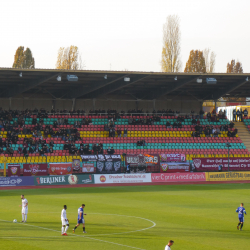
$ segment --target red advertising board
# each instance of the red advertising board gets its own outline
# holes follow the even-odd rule
[[[190,169],[189,164],[188,162],[161,162],[160,164],[161,168],[160,166],[160,172],[163,173],[168,173],[185,172],[189,172]]]
[[[20,176],[20,164],[8,164],[8,177],[15,177]]]
[[[52,175],[67,175],[72,174],[72,163],[50,163],[49,174]]]
[[[206,178],[205,173],[151,173],[151,181],[154,182],[191,182],[202,181],[206,181]]]
[[[210,171],[218,171],[219,164],[220,165],[222,165],[222,171],[227,171],[228,169],[228,158],[194,158],[193,161],[192,166],[192,170],[201,171],[199,172]],[[250,158],[238,158],[234,157],[236,158],[229,158],[229,169],[232,171],[250,171]]]
[[[48,171],[47,164],[23,164],[23,176],[40,176],[47,175],[48,173]]]
[[[184,154],[160,154],[161,163],[162,162],[173,162],[171,161],[178,162],[185,162],[186,160],[186,155]]]
[[[82,166],[82,172],[85,173],[94,173],[95,172],[94,163],[83,163]]]

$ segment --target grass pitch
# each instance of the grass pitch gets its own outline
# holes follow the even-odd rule
[[[245,203],[246,211],[250,213],[250,184],[222,184],[214,185],[205,185],[142,186],[108,187],[35,189],[17,190],[0,190],[0,248],[5,250],[14,249],[34,250],[38,249],[55,250],[83,249],[94,250],[100,249],[115,250],[137,249],[150,250],[163,250],[169,239],[175,240],[172,250],[200,250],[249,249],[250,242],[249,238],[250,226],[250,219],[246,216],[243,231],[236,231],[238,218],[235,210],[241,202]],[[73,235],[72,230],[77,220],[77,209],[82,203],[86,203],[85,212],[86,230],[88,234],[83,234],[80,226]],[[21,209],[17,206],[21,204],[20,194],[25,195],[29,203],[28,223],[12,223],[13,219],[21,220]],[[60,214],[64,204],[68,205],[67,214],[70,224],[68,236],[61,236],[61,225]]]

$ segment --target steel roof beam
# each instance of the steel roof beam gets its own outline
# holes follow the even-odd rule
[[[123,81],[123,80],[118,83],[110,85],[103,89],[101,89],[95,92],[91,95],[92,98],[96,98],[102,95],[106,95],[116,91],[133,84],[138,82],[146,78],[150,77],[150,75],[145,75],[142,77],[134,77],[130,78],[130,81],[128,82]]]
[[[49,75],[51,76],[47,77],[40,78],[37,80],[27,84],[23,84],[22,86],[17,86],[13,89],[8,89],[7,98],[13,97],[19,94],[21,94],[45,82],[46,82],[55,77],[58,76],[58,72],[57,74]]]
[[[186,81],[182,81],[178,82],[178,80],[172,85],[170,86],[172,87],[167,88],[167,90],[166,91],[162,90],[158,90],[158,91],[152,93],[152,95],[150,95],[150,97],[153,101],[153,99],[158,99],[158,98],[166,95],[172,92],[177,90],[187,84],[192,82],[201,76],[197,76],[194,78],[189,79],[191,80]]]
[[[226,96],[224,95],[228,94],[242,86],[249,81],[246,78],[245,80],[239,83],[228,86],[227,86],[225,90],[220,92],[219,94],[215,94],[213,99],[216,100],[220,98],[221,97]]]
[[[78,98],[85,95],[90,94],[92,92],[116,82],[128,76],[129,75],[124,75],[110,81],[103,81],[100,83],[95,84],[95,82],[93,82],[92,86],[87,88],[85,87],[84,86],[84,85],[76,89],[72,89],[70,92],[70,98]]]

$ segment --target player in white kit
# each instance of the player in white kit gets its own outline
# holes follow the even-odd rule
[[[69,220],[67,218],[66,211],[67,207],[65,204],[64,207],[61,213],[62,228],[61,231],[62,229],[62,234],[60,235],[67,236],[67,233],[66,233],[69,227]]]
[[[25,222],[27,221],[28,205],[28,200],[23,196],[25,195],[21,195],[22,203],[23,204],[18,206],[22,207],[22,221],[20,222]]]

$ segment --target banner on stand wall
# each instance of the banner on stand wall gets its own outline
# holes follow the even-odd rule
[[[220,165],[222,165],[222,171],[227,171],[228,169],[228,158],[193,158],[192,169],[198,171],[202,172],[213,171],[218,171],[219,164]],[[250,171],[250,158],[244,157],[240,158],[235,157],[231,157],[230,159],[229,157],[229,167],[230,171]]]
[[[81,167],[81,163],[80,159],[73,159],[72,164],[72,172],[75,173],[81,173],[82,171]]]
[[[188,172],[190,171],[190,167],[188,162],[161,162],[160,165],[161,166],[160,171],[162,173],[169,173],[184,172]]]
[[[95,168],[94,163],[83,163],[82,166],[82,172],[85,173],[94,173],[95,172]]]
[[[82,160],[83,162],[86,161],[92,162],[95,161],[121,161],[121,155],[81,155]]]
[[[110,174],[121,173],[121,161],[97,161],[96,166],[96,173],[103,174]]]
[[[16,177],[20,176],[20,164],[8,164],[8,177]]]
[[[161,162],[173,162],[171,161],[178,162],[185,162],[186,160],[186,155],[184,154],[160,154],[160,158]]]
[[[23,176],[40,176],[47,175],[48,173],[48,169],[47,164],[23,164]]]
[[[49,174],[52,175],[67,175],[72,174],[72,163],[50,163],[49,166],[50,166],[49,170]]]
[[[146,183],[151,182],[151,175],[150,173],[148,174],[104,174],[100,175],[96,174],[94,176],[95,182],[96,184],[115,183]]]
[[[125,161],[126,165],[128,165],[128,163],[131,167],[144,166],[160,166],[160,158],[158,154],[128,154],[127,156],[126,154]]]

